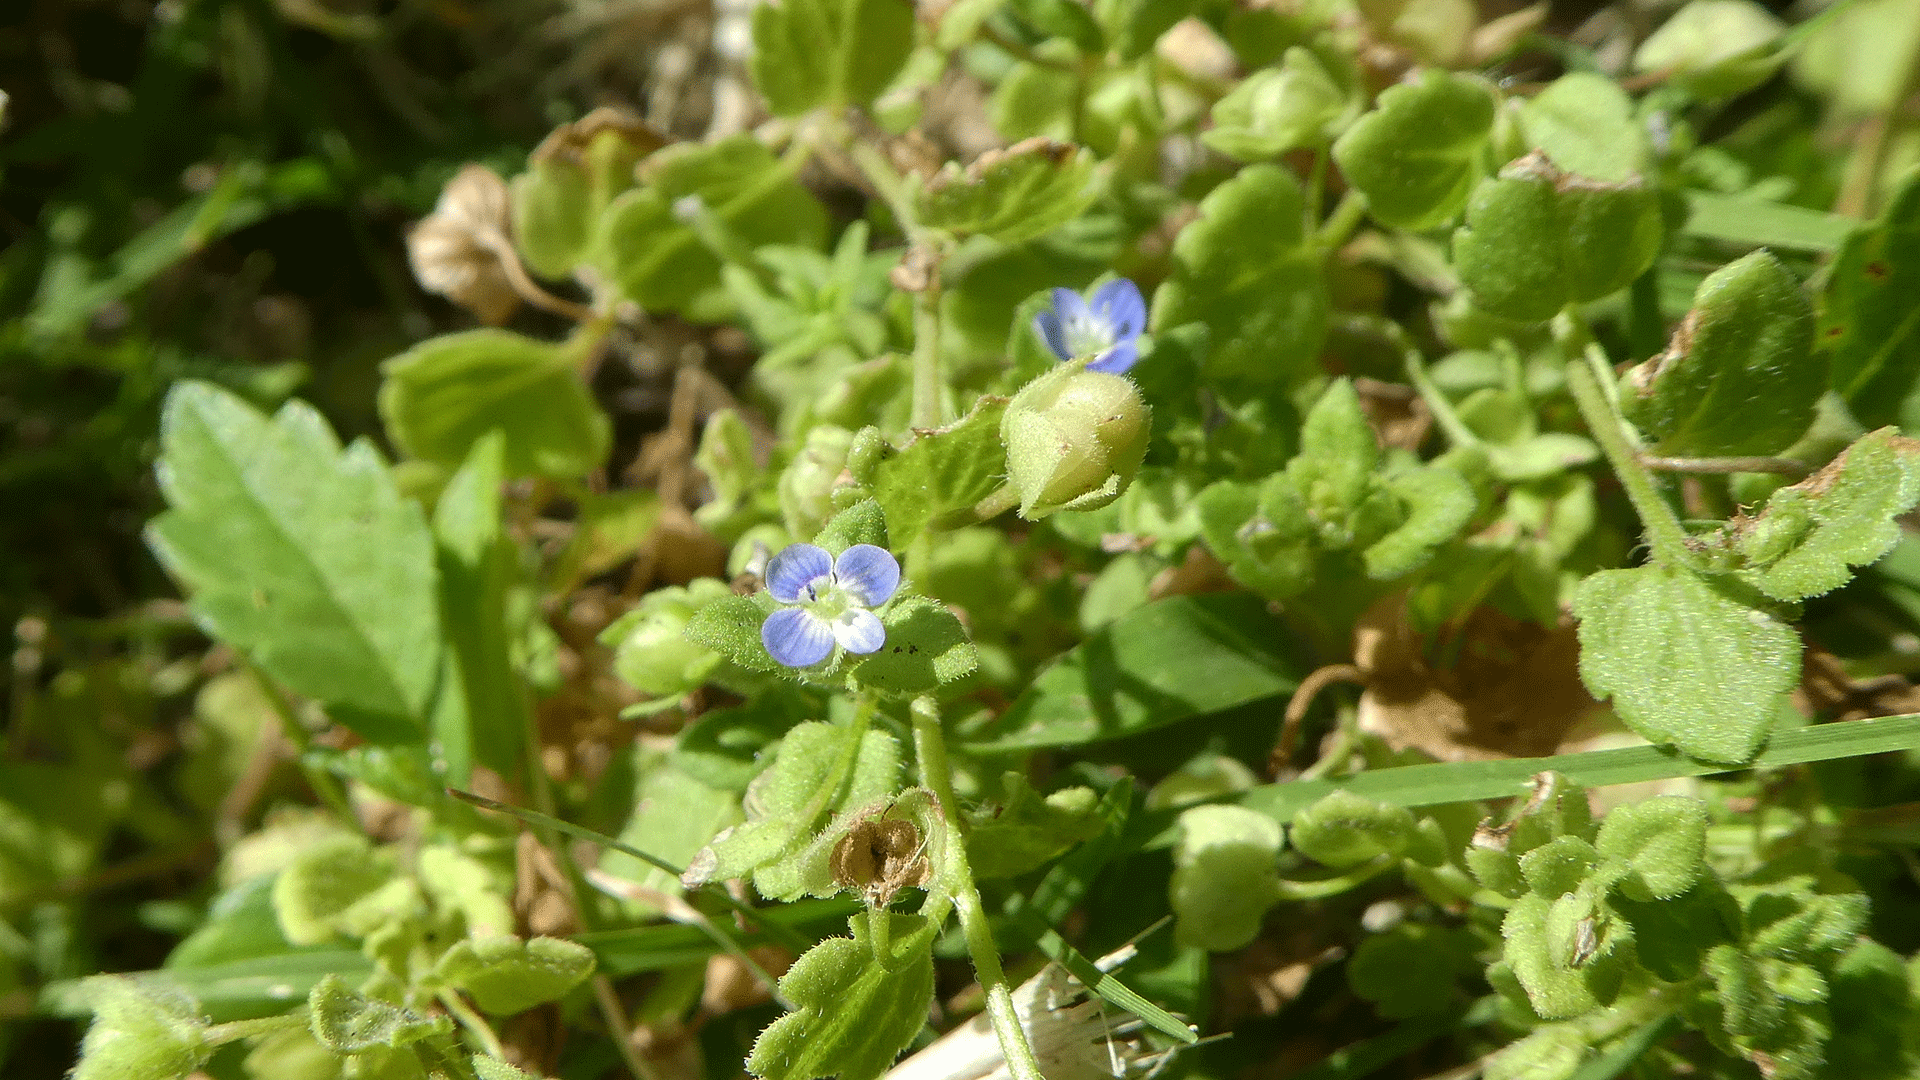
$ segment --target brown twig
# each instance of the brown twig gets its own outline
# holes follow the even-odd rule
[[[1268,770],[1270,776],[1277,777],[1291,760],[1298,738],[1300,726],[1314,700],[1323,689],[1335,683],[1364,683],[1364,672],[1355,665],[1342,663],[1323,666],[1310,673],[1303,679],[1290,699],[1285,712],[1275,748],[1269,760]]]

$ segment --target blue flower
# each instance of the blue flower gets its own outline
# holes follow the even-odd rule
[[[901,576],[899,562],[887,550],[871,544],[854,544],[835,558],[818,546],[803,543],[788,546],[769,560],[764,577],[769,594],[784,606],[769,615],[762,626],[762,642],[771,657],[782,665],[799,668],[812,666],[830,657],[836,644],[855,654],[871,654],[882,647],[886,629],[870,609],[888,602],[898,587]]]
[[[1119,375],[1130,369],[1138,359],[1137,340],[1145,325],[1146,307],[1140,290],[1130,279],[1119,278],[1102,285],[1089,300],[1067,288],[1052,289],[1053,306],[1035,315],[1034,328],[1061,362],[1093,355],[1086,369]]]

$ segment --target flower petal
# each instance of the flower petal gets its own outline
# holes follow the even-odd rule
[[[1136,364],[1138,357],[1138,342],[1132,337],[1127,337],[1101,353],[1097,358],[1087,364],[1087,370],[1112,374],[1123,374]]]
[[[869,611],[862,609],[850,609],[833,621],[830,633],[848,652],[858,654],[870,654],[880,649],[885,641],[885,629],[879,618]]]
[[[1051,308],[1039,312],[1034,316],[1033,328],[1057,358],[1063,361],[1071,359],[1065,339],[1064,327],[1058,315]]]
[[[832,652],[836,636],[836,629],[810,611],[796,607],[774,610],[763,623],[761,636],[763,644],[770,656],[781,665],[798,668],[812,666],[827,658]]]
[[[886,549],[870,544],[855,544],[843,551],[834,564],[836,586],[851,594],[865,607],[877,607],[892,597],[902,577],[899,563]]]
[[[1089,305],[1094,315],[1109,326],[1116,344],[1138,336],[1145,326],[1146,308],[1143,296],[1135,283],[1125,278],[1117,278],[1102,285],[1094,294]]]
[[[814,579],[830,574],[833,564],[832,557],[823,549],[815,545],[802,543],[790,545],[772,557],[767,564],[765,581],[768,592],[779,602],[789,604],[801,601],[803,591]]]

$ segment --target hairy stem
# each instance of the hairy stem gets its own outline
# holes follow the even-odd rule
[[[979,980],[986,993],[986,1009],[1012,1080],[1039,1080],[1043,1078],[1013,1002],[1010,989],[968,863],[937,706],[929,696],[915,698],[911,708],[917,760],[923,781],[934,793],[944,821],[947,868],[944,875],[951,880],[952,899]]]
[[[1590,361],[1604,365],[1606,357],[1597,344],[1588,344],[1585,359],[1577,358],[1569,362],[1566,369],[1569,388],[1588,428],[1601,447],[1641,519],[1656,563],[1669,566],[1686,566],[1690,561],[1684,528],[1656,486],[1652,475],[1637,455],[1623,420],[1611,405],[1589,365]]]
[[[926,285],[915,295],[911,426],[917,429],[939,428],[943,422],[943,376],[939,353],[940,323],[939,304],[940,290],[937,266]]]
[[[1698,474],[1757,473],[1775,473],[1799,478],[1807,475],[1811,470],[1805,463],[1787,458],[1763,456],[1708,457],[1694,458],[1641,455],[1640,460],[1649,470]]]

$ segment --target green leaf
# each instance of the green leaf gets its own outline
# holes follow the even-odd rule
[[[587,254],[596,207],[592,207],[589,178],[579,163],[554,157],[530,160],[527,171],[513,178],[510,184],[515,242],[529,270],[549,279],[565,279]]]
[[[916,594],[897,598],[880,616],[887,636],[879,651],[859,660],[852,668],[849,677],[861,686],[900,696],[914,696],[967,676],[978,666],[978,652],[957,617],[938,601]]]
[[[542,1080],[538,1075],[525,1072],[499,1059],[474,1054],[470,1059],[479,1080]]]
[[[505,438],[505,467],[508,475],[574,479],[604,464],[611,444],[611,425],[578,374],[576,348],[542,342],[503,330],[484,328],[431,339],[384,363],[379,402],[382,419],[396,444],[410,455],[450,468],[459,468],[482,437],[497,429]]]
[[[207,1023],[194,999],[180,990],[160,985],[144,985],[122,976],[95,976],[81,983],[82,992],[95,1017],[80,1046],[80,1061],[71,1074],[73,1080],[184,1080],[211,1057],[214,1047],[206,1037]]]
[[[721,280],[722,261],[707,241],[744,250],[779,244],[824,248],[828,235],[827,214],[817,199],[794,180],[794,162],[781,162],[753,135],[743,134],[707,144],[683,143],[655,153],[640,165],[648,183],[617,198],[600,217],[594,243],[594,264],[633,302],[650,311],[674,311],[705,322],[727,318],[732,306]],[[704,220],[710,231],[705,241],[692,223]]]
[[[1279,522],[1267,518],[1263,510],[1260,487],[1223,479],[1203,490],[1195,501],[1203,537],[1215,556],[1227,565],[1233,578],[1269,599],[1285,599],[1309,588],[1316,577],[1317,553],[1310,522],[1296,497],[1268,504],[1283,513]]]
[[[1840,248],[1859,226],[1856,219],[1793,205],[1765,201],[1752,196],[1734,196],[1691,190],[1685,194],[1689,213],[1682,233],[1743,246],[1764,246],[1826,253]],[[1834,310],[1830,299],[1827,310]]]
[[[276,880],[273,893],[274,909],[282,932],[288,941],[297,945],[319,944],[334,939],[340,920],[359,902],[369,897],[394,877],[392,867],[377,857],[366,839],[353,835],[324,842],[301,852]]]
[[[721,832],[743,820],[739,789],[713,786],[679,768],[683,755],[668,756],[636,749],[641,776],[633,791],[633,811],[618,838],[628,845],[673,864],[684,866]],[[600,867],[604,872],[670,894],[677,894],[682,886],[676,875],[616,850],[602,855]],[[651,914],[652,906],[635,901],[633,905]]]
[[[1542,1025],[1524,1038],[1510,1044],[1485,1062],[1484,1080],[1572,1080],[1589,1051],[1589,1037],[1575,1024]]]
[[[1495,97],[1482,80],[1428,68],[1417,82],[1397,84],[1380,93],[1374,109],[1360,118],[1333,146],[1333,157],[1350,184],[1367,196],[1369,212],[1378,220],[1393,227],[1412,230],[1428,229],[1445,223],[1459,213],[1481,172],[1479,162],[1491,132],[1495,114]]]
[[[564,996],[591,976],[596,962],[592,951],[576,943],[552,937],[536,937],[524,940],[510,936],[461,939],[442,955],[435,968],[435,976],[470,994],[483,1011],[497,1015],[510,1015]]]
[[[828,813],[863,806],[897,790],[902,762],[898,742],[886,732],[868,731],[856,742],[851,725],[808,722],[796,726],[782,740],[773,765],[752,782],[744,801],[748,820],[715,838],[689,865],[681,881],[687,888],[753,874],[757,888],[770,898],[793,899],[811,892],[826,894],[838,890],[829,880],[806,877],[796,860]]]
[[[266,672],[291,689],[335,708],[334,717],[377,742],[417,740],[441,661],[432,541],[417,505],[402,499],[372,445],[359,441],[343,452],[323,419],[307,405],[290,402],[271,420],[212,385],[185,380],[170,390],[161,423],[160,486],[172,509],[148,524],[147,542],[189,595],[194,615],[209,632],[251,656]]]
[[[1362,552],[1367,575],[1382,582],[1404,577],[1428,563],[1442,545],[1455,536],[1469,523],[1478,508],[1478,497],[1469,481],[1457,472],[1442,465],[1431,465],[1392,476],[1384,486],[1406,506],[1407,515],[1403,523]]]
[[[1520,870],[1531,892],[1551,900],[1576,891],[1599,867],[1600,857],[1593,844],[1575,835],[1561,835],[1524,853],[1520,859]]]
[[[1843,242],[1831,268],[1823,296],[1819,343],[1831,352],[1831,385],[1866,426],[1879,426],[1892,422],[1920,376],[1920,171],[1906,177],[1879,220],[1870,228],[1857,230]]]
[[[450,1031],[453,1023],[445,1016],[424,1016],[402,1006],[356,994],[338,976],[328,975],[309,994],[310,1026],[315,1038],[330,1051],[343,1054],[384,1048],[399,1049]]]
[[[1521,134],[1530,148],[1541,151],[1560,169],[1605,183],[1620,183],[1644,172],[1649,147],[1643,126],[1635,117],[1632,99],[1613,80],[1591,72],[1573,72],[1559,78],[1520,107],[1515,117]]]
[[[1005,398],[982,397],[965,417],[944,428],[915,432],[913,440],[898,452],[881,460],[874,469],[871,487],[875,498],[885,510],[890,541],[905,550],[927,525],[952,511],[968,510],[1004,482],[1007,466],[1006,452],[1000,441],[1000,423],[1006,407]]]
[[[780,666],[767,652],[761,638],[761,626],[776,604],[764,590],[751,596],[725,595],[706,600],[688,619],[684,632],[687,640],[697,646],[712,651],[750,671],[768,672],[780,670]]]
[[[1904,960],[1885,945],[1869,940],[1860,942],[1842,957],[1831,973],[1828,1004],[1833,1015],[1847,1020],[1835,1025],[1831,1041],[1825,1046],[1825,1076],[1858,1080],[1897,1080],[1914,1075],[1920,1067],[1920,1050],[1903,1039],[1902,1032],[1912,1024],[1913,996]]]
[[[1784,24],[1763,6],[1750,0],[1691,0],[1642,42],[1632,58],[1636,72],[1662,71],[1675,86],[1703,99],[1731,97],[1759,85],[1772,75],[1786,59],[1787,51],[1773,47],[1786,30]]]
[[[1413,808],[1448,803],[1505,798],[1526,799],[1541,772],[1558,774],[1561,781],[1596,787],[1737,771],[1726,765],[1687,759],[1664,747],[1641,746],[1540,758],[1435,763],[1378,769],[1335,780],[1303,780],[1259,786],[1232,796],[1232,800],[1281,821],[1330,792],[1343,788],[1376,800]],[[1812,726],[1780,731],[1758,756],[1739,768],[1768,768],[1920,748],[1920,714]],[[1176,839],[1174,811],[1152,811],[1139,816],[1143,847],[1169,847]]]
[[[884,548],[892,547],[885,511],[875,499],[864,499],[836,514],[813,540],[815,544],[836,555],[855,544],[869,544]]]
[[[1017,876],[1039,867],[1074,845],[1101,833],[1106,823],[1098,811],[1099,797],[1090,787],[1065,787],[1042,798],[1020,772],[1006,772],[1001,781],[1006,793],[1004,803],[977,817],[966,839],[969,866],[977,879]]]
[[[1282,821],[1332,791],[1343,788],[1376,800],[1412,808],[1447,803],[1500,798],[1527,798],[1541,772],[1561,774],[1560,781],[1595,787],[1729,772],[1728,765],[1687,759],[1664,747],[1642,746],[1538,758],[1491,761],[1434,763],[1372,770],[1337,780],[1305,780],[1259,786],[1231,797],[1234,801]],[[1780,731],[1761,754],[1739,768],[1766,768],[1920,748],[1920,714],[1909,716],[1869,719]],[[1142,814],[1147,847],[1165,847],[1174,842],[1174,812]],[[1584,807],[1584,794],[1576,803],[1566,800],[1568,810],[1579,811]]]
[[[1208,194],[1199,205],[1199,217],[1181,230],[1174,243],[1172,273],[1154,295],[1151,323],[1156,334],[1196,321],[1209,327],[1211,344],[1204,363],[1207,376],[1233,382],[1288,385],[1307,376],[1325,335],[1330,302],[1320,257],[1303,235],[1304,194],[1291,172],[1269,163],[1249,166]]]
[[[1650,741],[1671,743],[1690,756],[1721,762],[1749,761],[1765,742],[1777,710],[1799,678],[1801,646],[1795,630],[1774,616],[1730,595],[1731,582],[1704,580],[1685,570],[1649,565],[1641,568],[1600,571],[1581,582],[1571,606],[1580,623],[1580,675],[1590,691],[1599,699],[1611,698],[1621,719]]]
[[[1041,673],[1003,716],[988,739],[969,748],[982,753],[1074,745],[1133,734],[1254,701],[1286,695],[1298,684],[1286,661],[1272,650],[1279,630],[1261,602],[1242,594],[1168,598],[1140,608],[1092,635]]]
[[[1458,979],[1475,971],[1473,955],[1479,945],[1472,935],[1464,931],[1423,923],[1403,922],[1385,933],[1368,936],[1360,943],[1346,969],[1347,982],[1357,995],[1374,1003],[1381,1017],[1404,1019],[1445,1010],[1456,1005]]]
[[[648,592],[640,604],[602,631],[599,641],[614,648],[614,672],[633,687],[656,696],[679,696],[697,689],[725,659],[722,654],[689,637],[688,630],[697,613],[733,595],[727,584],[712,578],[698,578],[683,587],[673,586]],[[757,605],[752,605],[753,634],[765,616]]]
[[[436,742],[446,764],[445,783],[467,788],[475,760],[504,776],[515,776],[522,761],[525,695],[513,658],[513,636],[508,624],[507,595],[516,568],[517,548],[501,531],[501,488],[504,481],[503,437],[495,432],[476,442],[469,458],[441,492],[434,515],[442,619],[448,646],[438,700],[431,720]]]
[[[1699,285],[1692,308],[1665,352],[1626,374],[1621,397],[1621,411],[1653,441],[1655,453],[1686,456],[1763,455],[1780,451],[1798,440],[1812,423],[1815,405],[1827,382],[1826,366],[1811,355],[1815,327],[1811,304],[1792,275],[1768,252],[1753,253],[1716,271]]]
[[[904,67],[914,43],[914,7],[906,0],[783,0],[754,9],[752,22],[753,52],[748,67],[754,82],[775,115],[792,116],[822,107],[868,106]]]
[[[1504,959],[1524,989],[1535,1013],[1548,1020],[1578,1016],[1609,1005],[1617,995],[1633,955],[1632,928],[1609,913],[1588,888],[1551,899],[1532,892],[1516,901],[1503,921]]]
[[[981,234],[1011,245],[1039,237],[1079,215],[1094,199],[1092,155],[1081,148],[1043,138],[1029,138],[1004,149],[986,152],[964,169],[952,162],[921,187],[915,201],[920,224],[961,237]]]
[[[1287,50],[1279,67],[1256,70],[1212,107],[1213,127],[1201,134],[1201,140],[1213,149],[1243,162],[1270,160],[1295,147],[1322,147],[1353,119],[1355,107],[1349,94],[1336,82],[1313,52],[1297,45]]]
[[[1606,815],[1594,844],[1600,856],[1625,860],[1631,871],[1616,885],[1629,899],[1642,901],[1671,899],[1690,889],[1705,868],[1707,817],[1705,805],[1696,799],[1677,796],[1657,796],[1646,801],[1618,806]]]
[[[1739,940],[1742,920],[1739,904],[1716,879],[1705,878],[1688,891],[1672,898],[1641,902],[1616,895],[1614,907],[1635,929],[1637,957],[1654,975],[1668,982],[1680,982],[1699,974],[1706,952],[1716,945]]]
[[[1264,815],[1235,806],[1198,806],[1180,815],[1180,839],[1174,853],[1175,868],[1168,897],[1175,917],[1175,938],[1183,946],[1228,952],[1245,946],[1258,935],[1264,914],[1280,898],[1276,859],[1285,842],[1279,824]]]
[[[1531,323],[1547,320],[1569,302],[1591,302],[1625,287],[1649,267],[1660,250],[1663,231],[1658,194],[1638,178],[1609,184],[1565,172],[1537,151],[1506,166],[1497,177],[1481,181],[1468,205],[1465,225],[1453,237],[1457,271],[1479,305],[1495,315]]]
[[[1322,864],[1337,869],[1351,868],[1383,856],[1397,857],[1404,853],[1415,835],[1415,819],[1406,808],[1378,802],[1348,791],[1336,791],[1299,810],[1292,818],[1289,830],[1294,849]]]
[[[880,915],[893,923],[882,955],[870,935],[868,918],[859,915],[849,921],[854,937],[826,939],[804,954],[778,982],[779,992],[795,1009],[765,1029],[756,1040],[745,1067],[763,1080],[809,1080],[836,1075],[844,1080],[872,1080],[882,1074],[925,1023],[933,992],[932,942],[937,930],[917,915]]]

